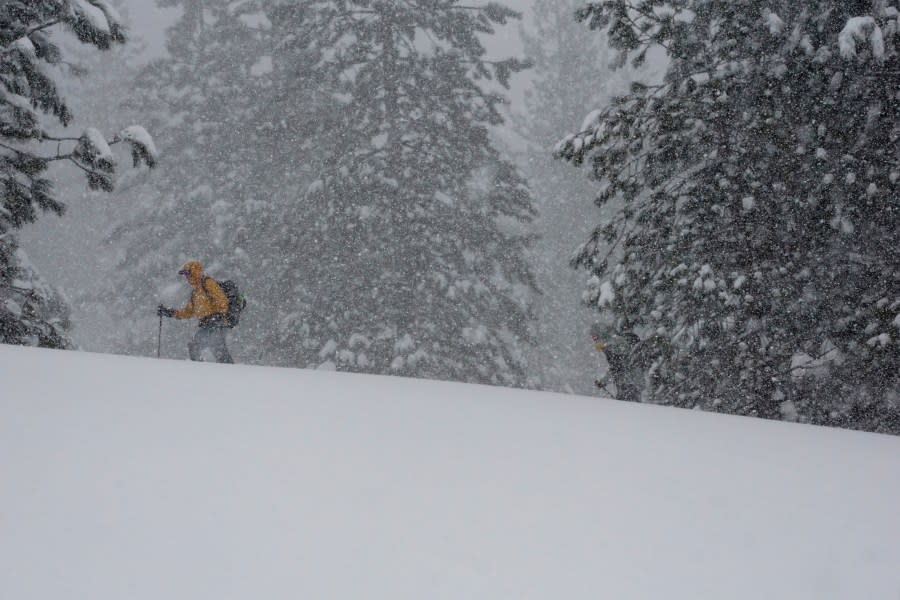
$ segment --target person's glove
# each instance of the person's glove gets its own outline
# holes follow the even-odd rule
[[[164,305],[160,304],[158,307],[157,312],[158,316],[163,317],[174,317],[175,313],[175,309],[165,307]]]

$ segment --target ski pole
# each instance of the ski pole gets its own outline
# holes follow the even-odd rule
[[[158,344],[157,349],[157,358],[159,359],[160,358],[161,350],[161,341],[162,325],[163,319],[161,314],[159,317]]]

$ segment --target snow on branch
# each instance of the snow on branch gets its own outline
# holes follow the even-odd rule
[[[105,0],[70,0],[69,11],[64,20],[72,29],[80,41],[93,44],[104,49],[109,48],[112,42],[121,43],[125,41],[124,28],[121,22],[121,18],[115,9]]]
[[[74,156],[83,162],[93,167],[106,171],[112,171],[115,165],[115,160],[111,148],[99,130],[91,127],[84,131],[74,151]]]
[[[111,192],[114,187],[112,176],[115,170],[116,162],[109,144],[98,130],[94,128],[87,128],[79,139],[75,148],[69,157],[76,165],[86,172],[90,189]],[[64,154],[58,158],[65,158]]]
[[[124,129],[116,136],[115,141],[124,141],[130,144],[134,163],[134,166],[139,166],[141,162],[145,163],[148,167],[152,168],[156,165],[158,158],[158,153],[153,140],[149,133],[142,126],[134,125]]]
[[[868,16],[850,18],[838,37],[839,48],[842,57],[849,60],[857,57],[857,43],[869,42],[871,46],[871,52],[876,61],[883,62],[885,51],[884,36],[882,30],[873,17]]]
[[[762,15],[767,25],[771,35],[779,35],[783,33],[785,26],[784,21],[774,12],[767,8],[762,10]]]
[[[609,111],[605,109],[596,109],[587,114],[578,133],[568,135],[558,142],[553,149],[554,157],[572,161],[575,165],[580,165],[584,158],[585,153],[601,141],[606,132],[606,120],[609,116]]]
[[[595,109],[590,112],[584,119],[581,126],[580,131],[596,130],[601,126],[604,113],[603,109]]]
[[[116,9],[106,0],[87,0],[101,10],[104,14],[111,29],[122,27],[123,19]]]

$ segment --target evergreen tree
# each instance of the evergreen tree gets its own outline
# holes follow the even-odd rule
[[[289,249],[305,279],[275,345],[294,349],[293,363],[302,366],[325,366],[348,370],[523,386],[527,378],[522,349],[529,339],[529,296],[535,286],[523,255],[528,240],[522,231],[533,215],[529,191],[513,166],[501,158],[490,142],[488,127],[502,123],[498,108],[503,96],[486,90],[493,79],[506,86],[510,73],[524,66],[517,59],[489,62],[478,38],[517,14],[493,2],[479,8],[445,0],[339,2],[278,2],[280,38],[273,44],[299,65],[314,61],[321,80],[329,83],[333,104],[315,144],[317,178],[303,190],[300,202],[306,221],[278,244]]]
[[[592,302],[615,315],[614,328],[633,364],[643,364],[641,398],[651,402],[900,433],[900,352],[897,344],[900,322],[900,223],[897,202],[900,68],[896,44],[898,10],[884,1],[807,0],[803,2],[742,0],[723,2],[640,0],[612,0],[588,4],[580,14],[595,28],[604,29],[623,59],[641,59],[650,47],[663,46],[671,61],[664,83],[657,86],[637,85],[609,109],[594,113],[585,130],[560,142],[558,154],[577,163],[588,158],[601,184],[602,200],[624,202],[616,218],[598,227],[580,253],[578,262],[593,273]],[[605,247],[622,248],[618,261]]]
[[[121,141],[130,142],[136,166],[140,161],[152,166],[155,160],[152,141],[142,128],[134,126],[125,129],[109,143],[97,129],[87,128],[79,138],[55,135],[50,129],[54,120],[63,127],[71,122],[73,114],[59,92],[52,67],[63,68],[68,64],[53,36],[61,28],[66,28],[81,42],[103,50],[126,40],[116,11],[103,0],[9,0],[0,5],[0,130],[2,198],[0,205],[0,342],[69,348],[67,309],[61,297],[40,278],[18,245],[15,230],[35,220],[39,209],[62,215],[65,205],[54,196],[52,183],[46,174],[49,164],[65,160],[85,172],[91,189],[111,190],[116,161],[109,145]]]
[[[121,333],[122,325],[109,317],[109,290],[104,289],[118,259],[105,242],[111,226],[137,209],[131,193],[136,186],[161,174],[158,169],[126,169],[116,174],[115,193],[88,189],[84,184],[82,171],[70,163],[58,161],[48,172],[58,196],[77,208],[66,213],[64,227],[59,227],[58,219],[43,219],[23,229],[19,237],[20,246],[26,250],[40,272],[65,294],[70,311],[71,328],[68,335],[81,350],[109,352]],[[123,123],[143,122],[139,115],[124,103],[134,95],[131,85],[141,67],[147,63],[147,48],[135,28],[128,28],[128,43],[114,45],[103,53],[67,37],[59,40],[67,62],[76,66],[72,76],[58,81],[62,97],[77,99],[78,110],[68,128],[78,131],[91,125],[101,131],[115,131]],[[133,21],[124,0],[108,0],[127,25]],[[87,260],[70,260],[74,256],[91,258]]]
[[[488,143],[488,126],[501,123],[497,107],[503,97],[482,89],[496,76],[506,79],[519,61],[486,62],[477,37],[513,14],[493,4],[484,10],[430,3],[414,8],[387,3],[250,2],[237,6],[221,0],[183,0],[184,15],[169,33],[170,57],[146,69],[136,88],[161,110],[150,120],[166,152],[164,178],[140,193],[144,210],[119,228],[111,243],[125,245],[115,288],[124,289],[120,281],[139,282],[114,300],[119,319],[134,322],[126,350],[151,352],[152,306],[178,262],[192,256],[207,262],[212,275],[226,274],[242,282],[251,303],[234,340],[237,355],[261,363],[522,384],[525,380],[521,343],[528,335],[527,297],[534,286],[522,254],[526,238],[521,232],[532,213],[528,191],[517,173]],[[432,50],[417,49],[429,35],[437,41]],[[133,312],[145,304],[147,320],[134,319]]]

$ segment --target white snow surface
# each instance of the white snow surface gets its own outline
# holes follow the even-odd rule
[[[409,599],[798,599],[897,598],[900,594],[900,438],[562,395],[428,381],[299,370],[202,364],[0,346],[0,579],[4,599],[90,598],[94,600]]]

